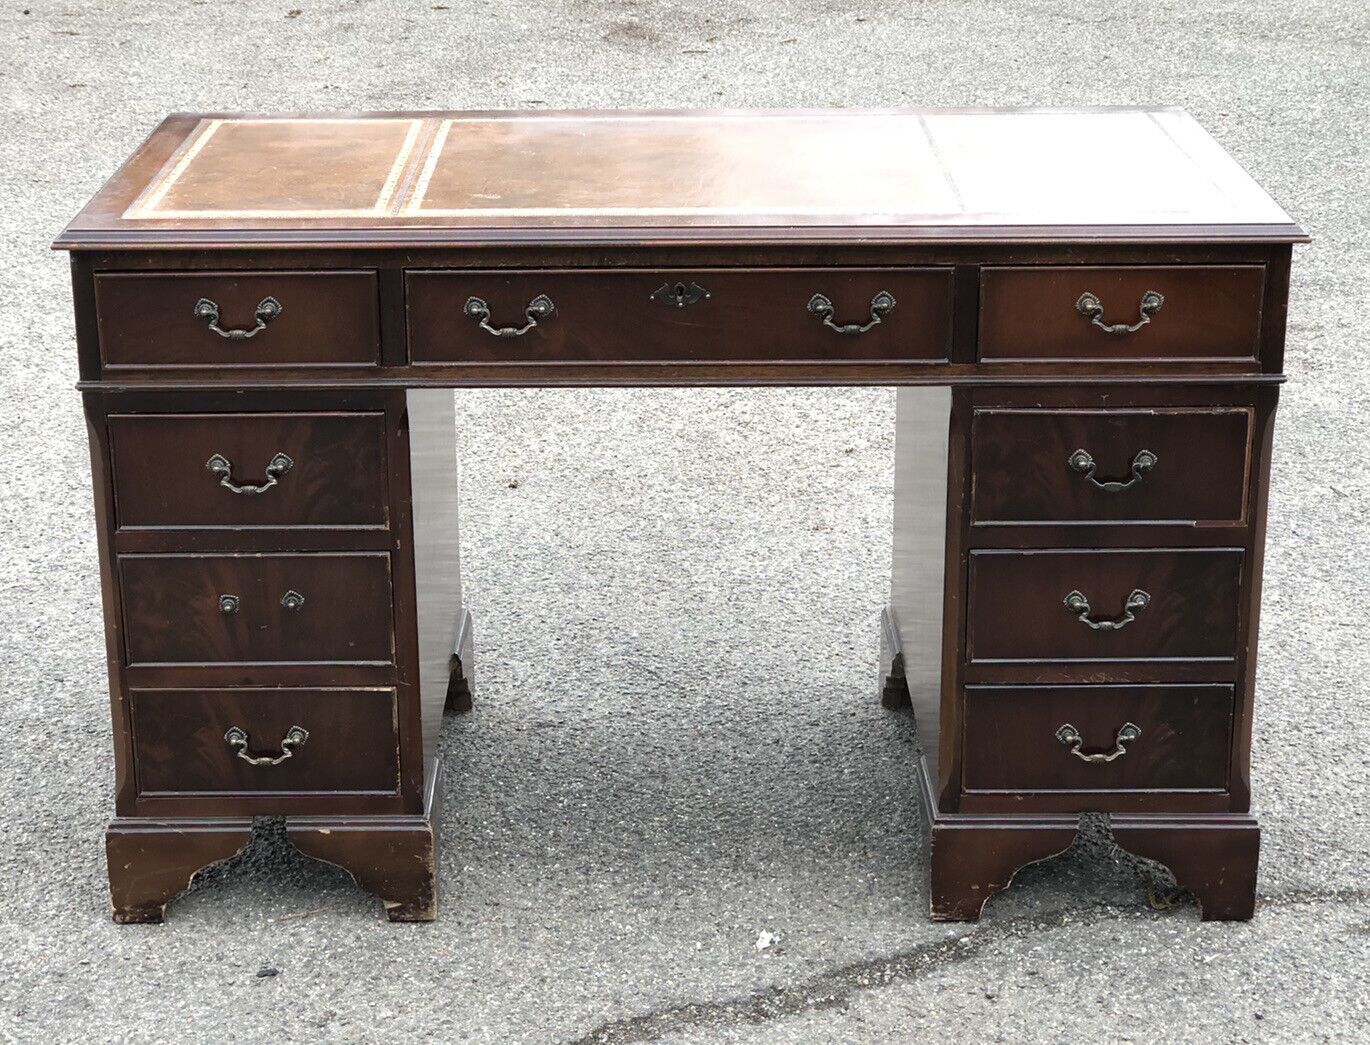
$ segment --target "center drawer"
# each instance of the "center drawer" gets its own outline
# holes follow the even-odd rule
[[[278,527],[382,528],[387,525],[386,464],[384,415],[378,412],[154,415],[111,415],[108,420],[118,525],[123,528],[251,528]]]
[[[1237,649],[1241,548],[1097,551],[973,551],[970,558],[967,658],[970,662],[999,661],[1234,660]]]
[[[885,269],[779,269],[667,271],[506,271],[416,270],[405,273],[410,356],[414,363],[486,363],[631,361],[654,362],[796,362],[834,360],[938,362],[949,356],[953,294],[951,268],[893,268]]]
[[[207,664],[312,663],[389,664],[394,658],[392,592],[388,552],[326,554],[158,555],[120,555],[118,561],[124,609],[126,661],[131,665],[185,663]]]
[[[363,792],[395,794],[398,790],[398,737],[396,691],[391,688],[359,689],[134,689],[130,693],[135,774],[139,796],[320,792]]]

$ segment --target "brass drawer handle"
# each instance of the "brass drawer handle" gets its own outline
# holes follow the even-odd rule
[[[1068,466],[1102,491],[1113,493],[1125,491],[1143,479],[1157,465],[1158,457],[1150,451],[1143,449],[1136,454],[1131,465],[1131,478],[1125,481],[1099,481],[1094,475],[1097,465],[1092,456],[1083,449],[1076,449],[1068,459]]]
[[[650,295],[651,300],[664,304],[682,308],[710,297],[709,292],[697,284],[692,282],[688,286],[681,281],[674,284],[664,284]]]
[[[263,330],[270,321],[278,317],[283,310],[281,304],[273,297],[268,296],[259,303],[254,312],[255,326],[251,329],[224,329],[219,325],[220,317],[219,305],[207,298],[201,298],[196,303],[192,312],[195,318],[205,321],[209,329],[224,338],[232,340],[246,340],[254,337]]]
[[[1098,296],[1090,292],[1083,293],[1076,302],[1076,307],[1079,312],[1106,333],[1117,335],[1135,332],[1149,323],[1152,317],[1160,311],[1164,301],[1163,295],[1158,292],[1149,290],[1143,294],[1139,306],[1140,319],[1137,323],[1130,325],[1123,323],[1105,324],[1102,319],[1104,308]]]
[[[547,295],[539,295],[531,300],[524,312],[527,321],[523,327],[495,327],[489,324],[490,311],[486,301],[474,296],[468,298],[462,310],[467,316],[477,320],[480,328],[494,336],[505,338],[522,336],[538,325],[539,320],[545,319],[554,313],[555,305]]]
[[[1134,589],[1127,598],[1122,616],[1114,619],[1095,620],[1090,617],[1091,607],[1085,596],[1078,590],[1071,591],[1064,599],[1064,604],[1070,612],[1077,614],[1079,620],[1095,630],[1107,631],[1118,630],[1135,620],[1136,614],[1147,607],[1152,597],[1142,589]]]
[[[841,334],[850,335],[865,333],[880,323],[896,306],[896,300],[890,292],[881,290],[872,300],[870,308],[870,321],[864,324],[851,324],[839,325],[834,322],[835,308],[831,300],[822,294],[813,294],[807,305],[808,311],[822,319],[824,325]]]
[[[303,607],[305,600],[303,595],[293,590],[288,590],[282,597],[280,601],[281,606],[288,611],[295,612],[299,610]]]
[[[240,600],[238,596],[231,594],[221,594],[218,599],[218,607],[221,613],[225,615],[231,615],[237,613],[240,607]]]
[[[1070,747],[1071,753],[1083,761],[1092,764],[1109,763],[1127,753],[1125,745],[1140,738],[1142,729],[1133,723],[1127,722],[1118,731],[1115,738],[1115,747],[1111,752],[1087,754],[1083,752],[1083,739],[1074,726],[1068,723],[1061,725],[1055,735],[1059,742]]]
[[[215,453],[206,462],[206,468],[219,479],[219,484],[233,493],[241,495],[254,495],[262,493],[277,485],[278,480],[293,468],[294,461],[285,453],[279,452],[271,458],[265,470],[265,480],[260,483],[250,483],[236,484],[232,479],[232,466],[230,461],[221,454]]]
[[[248,750],[249,739],[247,733],[239,727],[233,726],[224,735],[225,741],[238,757],[253,766],[275,766],[293,757],[295,750],[305,743],[309,735],[303,727],[294,724],[287,732],[281,742],[281,754],[277,756],[252,756]]]

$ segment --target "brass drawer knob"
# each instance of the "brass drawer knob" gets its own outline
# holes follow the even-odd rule
[[[278,452],[271,459],[265,469],[265,480],[259,483],[235,483],[232,478],[232,464],[225,456],[215,453],[206,462],[206,468],[219,479],[219,485],[235,494],[250,496],[260,494],[277,485],[278,481],[293,468],[294,461],[283,452]]]
[[[880,323],[884,317],[894,310],[897,301],[890,292],[881,290],[872,300],[870,307],[870,320],[864,324],[850,324],[840,325],[834,322],[835,307],[830,299],[821,294],[813,294],[807,305],[807,311],[821,318],[824,325],[841,334],[850,335],[865,333]]]
[[[1157,465],[1158,457],[1150,451],[1143,449],[1136,454],[1131,465],[1131,478],[1124,481],[1101,481],[1094,477],[1097,465],[1092,456],[1085,449],[1078,449],[1069,456],[1067,463],[1069,467],[1099,489],[1106,492],[1115,493],[1125,491],[1139,482]]]
[[[1135,620],[1138,613],[1149,605],[1152,597],[1142,589],[1134,589],[1126,599],[1123,613],[1120,617],[1109,619],[1094,619],[1090,617],[1091,607],[1086,597],[1078,590],[1071,591],[1063,601],[1069,611],[1076,614],[1079,620],[1094,630],[1107,631],[1118,630]]]
[[[303,595],[293,590],[288,590],[282,597],[280,601],[281,606],[288,611],[295,612],[299,610],[303,607],[305,600]]]
[[[1104,308],[1100,298],[1091,292],[1084,292],[1076,302],[1077,311],[1106,333],[1117,335],[1135,332],[1150,322],[1151,318],[1161,310],[1165,298],[1158,292],[1150,290],[1143,294],[1139,306],[1140,321],[1130,325],[1124,323],[1106,324],[1102,319]]]
[[[296,750],[305,743],[309,735],[303,727],[294,724],[286,733],[280,744],[281,754],[277,756],[255,756],[249,753],[249,738],[246,731],[236,726],[231,727],[224,735],[225,741],[237,757],[255,766],[275,766],[293,757]]]
[[[1111,762],[1127,753],[1126,744],[1138,740],[1141,735],[1141,728],[1128,721],[1118,731],[1115,738],[1115,745],[1112,751],[1104,753],[1084,753],[1083,748],[1083,738],[1073,725],[1067,723],[1060,726],[1055,735],[1058,741],[1070,748],[1071,753],[1086,763],[1097,764]]]
[[[218,601],[218,607],[221,613],[225,615],[231,615],[237,613],[240,607],[240,600],[238,596],[231,594],[220,594]]]
[[[205,321],[209,329],[224,338],[232,340],[246,340],[254,337],[264,329],[268,323],[279,316],[283,310],[281,304],[273,297],[268,296],[259,303],[254,311],[255,326],[250,329],[233,328],[227,329],[220,326],[220,308],[212,299],[202,298],[195,303],[193,314],[196,318]]]

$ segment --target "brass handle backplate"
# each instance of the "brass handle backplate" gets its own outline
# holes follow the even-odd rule
[[[1125,491],[1142,480],[1157,465],[1158,457],[1150,451],[1143,449],[1134,456],[1131,466],[1131,478],[1124,481],[1100,481],[1095,476],[1097,465],[1092,456],[1085,449],[1077,449],[1069,457],[1067,463],[1069,467],[1102,491],[1113,493]]]
[[[880,323],[884,317],[894,310],[897,301],[890,292],[881,290],[872,300],[870,307],[870,320],[864,324],[838,324],[834,322],[835,307],[830,299],[821,294],[814,294],[808,302],[807,307],[809,312],[821,318],[824,325],[841,334],[850,335],[865,333]]]
[[[244,495],[257,495],[275,486],[280,479],[293,468],[294,461],[283,452],[279,452],[271,458],[265,470],[265,481],[258,483],[235,483],[232,478],[232,464],[225,456],[215,453],[206,462],[205,467],[218,478],[221,486],[235,494]]]
[[[1152,317],[1160,311],[1164,302],[1164,297],[1158,292],[1150,290],[1143,294],[1139,306],[1140,317],[1137,323],[1131,325],[1123,323],[1109,324],[1103,322],[1104,307],[1099,297],[1091,292],[1085,292],[1077,299],[1076,308],[1081,314],[1106,333],[1117,335],[1135,332],[1149,323]]]
[[[277,756],[254,756],[248,751],[249,739],[247,732],[236,726],[231,727],[224,735],[224,740],[239,758],[255,766],[275,766],[293,757],[296,750],[305,743],[309,735],[303,727],[294,724],[286,733],[280,744],[281,754]]]
[[[522,336],[538,325],[539,321],[547,318],[555,312],[555,305],[547,295],[539,295],[531,300],[525,309],[526,323],[521,327],[494,327],[489,322],[491,314],[489,307],[483,299],[473,296],[468,298],[463,307],[464,314],[476,320],[480,328],[492,335],[503,338]]]
[[[1104,631],[1118,630],[1135,620],[1138,613],[1149,605],[1152,597],[1142,589],[1134,589],[1126,599],[1123,613],[1119,618],[1097,620],[1090,617],[1091,607],[1086,597],[1078,590],[1071,591],[1063,601],[1069,611],[1076,614],[1079,620],[1092,629]]]
[[[200,298],[194,306],[193,315],[198,319],[205,321],[209,329],[224,338],[232,340],[245,340],[254,337],[264,329],[268,323],[279,316],[283,310],[281,304],[273,297],[268,296],[259,303],[254,312],[255,327],[248,329],[226,329],[220,326],[220,307],[213,301],[207,298]]]
[[[1103,753],[1084,753],[1083,748],[1083,738],[1073,725],[1066,723],[1059,727],[1055,735],[1059,742],[1069,747],[1072,754],[1087,763],[1098,764],[1111,762],[1127,753],[1126,744],[1138,740],[1141,735],[1141,728],[1128,721],[1116,733],[1114,750]]]

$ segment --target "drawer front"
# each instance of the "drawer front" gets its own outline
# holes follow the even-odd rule
[[[379,365],[379,296],[376,274],[368,271],[326,272],[102,273],[95,276],[95,294],[102,359],[108,368],[185,366],[238,367]],[[280,310],[274,314],[269,302],[276,302]],[[224,335],[211,329],[211,319]]]
[[[1246,515],[1246,484],[1253,412],[1248,408],[1099,410],[976,410],[972,423],[972,519],[981,523],[1116,522],[1244,523]]]
[[[1103,360],[1253,359],[1257,351],[1265,270],[1261,265],[1217,266],[985,267],[981,273],[979,353],[982,360],[1064,360],[1084,358]],[[1160,308],[1148,317],[1142,314],[1143,297],[1152,292],[1162,296]],[[1086,293],[1098,300],[1103,312],[1083,313],[1077,305]],[[1138,326],[1135,330],[1106,331],[1094,323],[1096,316],[1105,327]]]
[[[323,663],[391,663],[393,659],[393,618],[389,555],[385,553],[206,555],[126,555],[119,558],[128,664]]]
[[[140,797],[179,795],[321,792],[398,793],[399,771],[396,690],[387,688],[367,689],[134,689],[130,694],[135,775]]]
[[[385,422],[382,413],[354,414],[265,414],[111,415],[108,421],[118,526],[125,528],[237,528],[306,527],[383,528],[387,525]]]
[[[414,363],[629,362],[796,362],[850,359],[864,361],[942,361],[949,355],[952,302],[951,269],[877,269],[539,272],[410,271],[405,275],[410,351]],[[678,284],[688,297],[692,287],[708,292],[691,303],[679,305],[652,296],[663,289],[670,298]],[[530,305],[544,295],[555,309],[529,326]],[[842,333],[824,324],[825,314],[835,326],[870,326],[864,333]],[[492,329],[528,329],[519,335],[497,336],[479,325],[482,317]],[[815,294],[831,301],[831,313],[809,309]],[[874,301],[883,293],[891,296],[894,306],[883,314]],[[469,303],[474,297],[484,304],[486,312]]]
[[[1233,687],[1221,685],[1148,686],[970,687],[965,691],[964,780],[966,791],[1010,791],[1015,792],[1209,789],[1226,791],[1232,726]],[[1140,730],[1132,740],[1126,726]]]
[[[1237,647],[1240,576],[1243,554],[1240,549],[1176,549],[1170,550],[996,552],[975,550],[970,556],[969,661],[1088,661],[1180,659],[1234,659]]]

